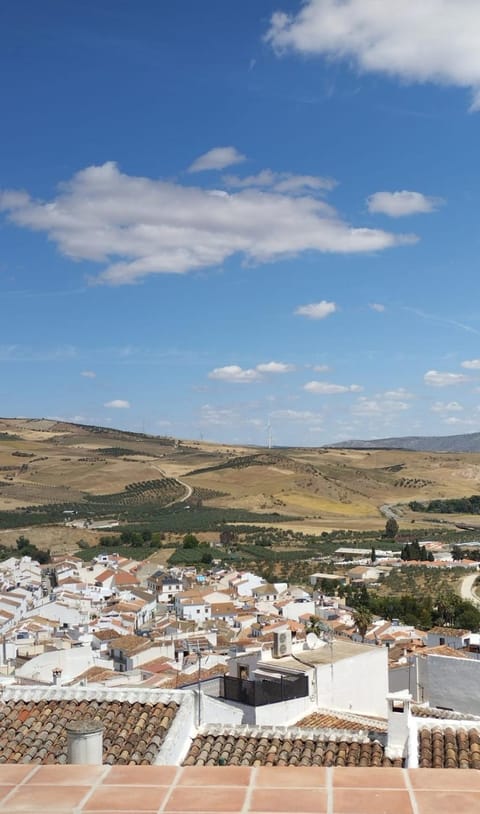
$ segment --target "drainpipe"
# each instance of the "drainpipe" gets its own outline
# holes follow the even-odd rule
[[[96,765],[101,765],[103,761],[103,732],[104,728],[102,722],[91,719],[82,719],[69,722],[66,726],[68,740],[67,759],[67,764]]]

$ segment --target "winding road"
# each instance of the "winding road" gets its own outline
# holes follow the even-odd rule
[[[465,599],[470,601],[478,607],[480,607],[480,601],[478,597],[474,591],[474,585],[476,580],[478,576],[478,572],[475,572],[466,576],[462,581],[460,590],[462,599]]]

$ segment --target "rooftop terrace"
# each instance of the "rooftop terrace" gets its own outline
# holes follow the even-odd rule
[[[376,768],[220,767],[120,766],[60,766],[2,765],[0,769],[0,809],[3,814],[49,812],[65,814],[107,814],[149,812],[172,814],[194,812],[198,814],[265,814],[273,812],[284,814],[449,814],[474,814],[480,810],[480,772],[455,770]]]

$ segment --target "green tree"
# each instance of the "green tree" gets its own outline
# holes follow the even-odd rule
[[[361,636],[363,642],[365,638],[366,633],[372,621],[373,616],[371,612],[366,606],[360,606],[356,608],[353,614],[354,621],[357,628],[358,632]]]
[[[398,524],[394,517],[388,517],[385,526],[385,537],[393,540],[397,536],[399,529]]]
[[[191,549],[199,547],[199,541],[195,535],[191,533],[189,533],[184,536],[183,541],[183,549]]]

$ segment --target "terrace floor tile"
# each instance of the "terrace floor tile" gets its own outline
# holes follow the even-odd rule
[[[417,790],[415,794],[419,814],[478,814],[480,811],[480,792],[462,791],[433,791]]]
[[[69,765],[53,764],[39,766],[29,782],[36,784],[42,784],[68,786],[82,785],[92,787],[105,772],[106,767],[102,765]]]
[[[354,767],[338,768],[333,768],[333,782],[334,788],[389,788],[405,790],[406,786],[403,771],[397,768],[383,767],[371,767],[367,768],[359,767]]]
[[[327,795],[325,790],[321,789],[313,789],[261,788],[253,791],[250,803],[250,812],[295,812],[302,813],[311,812],[317,814],[322,814],[327,812]]]
[[[32,771],[35,767],[30,764],[0,764],[0,785],[6,785],[11,784],[16,785],[23,781]]]
[[[162,804],[167,794],[167,788],[160,786],[146,786],[142,787],[122,785],[103,785],[94,791],[83,807],[84,812],[105,812],[109,811],[122,812],[131,811],[140,812],[157,811]]]
[[[257,769],[256,784],[257,787],[286,787],[311,788],[326,787],[326,769],[319,767],[261,767]]]
[[[354,792],[351,788],[337,789],[333,793],[333,811],[337,814],[413,814],[410,798],[407,791],[392,789],[382,789],[378,790],[371,788],[355,788]],[[455,814],[454,809],[448,814]]]
[[[193,787],[177,786],[173,791],[165,806],[165,812],[196,812],[200,811],[207,812],[241,812],[246,796],[246,789],[234,786],[213,786]]]
[[[194,786],[247,786],[250,780],[252,769],[246,766],[207,767],[198,766],[193,767],[185,767],[178,782],[181,785],[185,787]]]
[[[455,790],[462,789],[476,791],[480,791],[480,771],[469,769],[450,769],[440,770],[432,768],[410,769],[408,772],[413,789],[449,790],[454,786]]]
[[[75,786],[58,785],[56,786],[28,783],[15,789],[5,802],[5,808],[13,812],[28,812],[33,810],[37,812],[60,812],[69,811],[80,804],[86,793],[85,787],[79,785]],[[2,812],[5,810],[2,805]],[[7,787],[10,792],[11,787]]]
[[[170,786],[173,782],[178,770],[176,766],[153,766],[115,765],[111,767],[102,783],[103,786],[110,785],[151,786]]]

